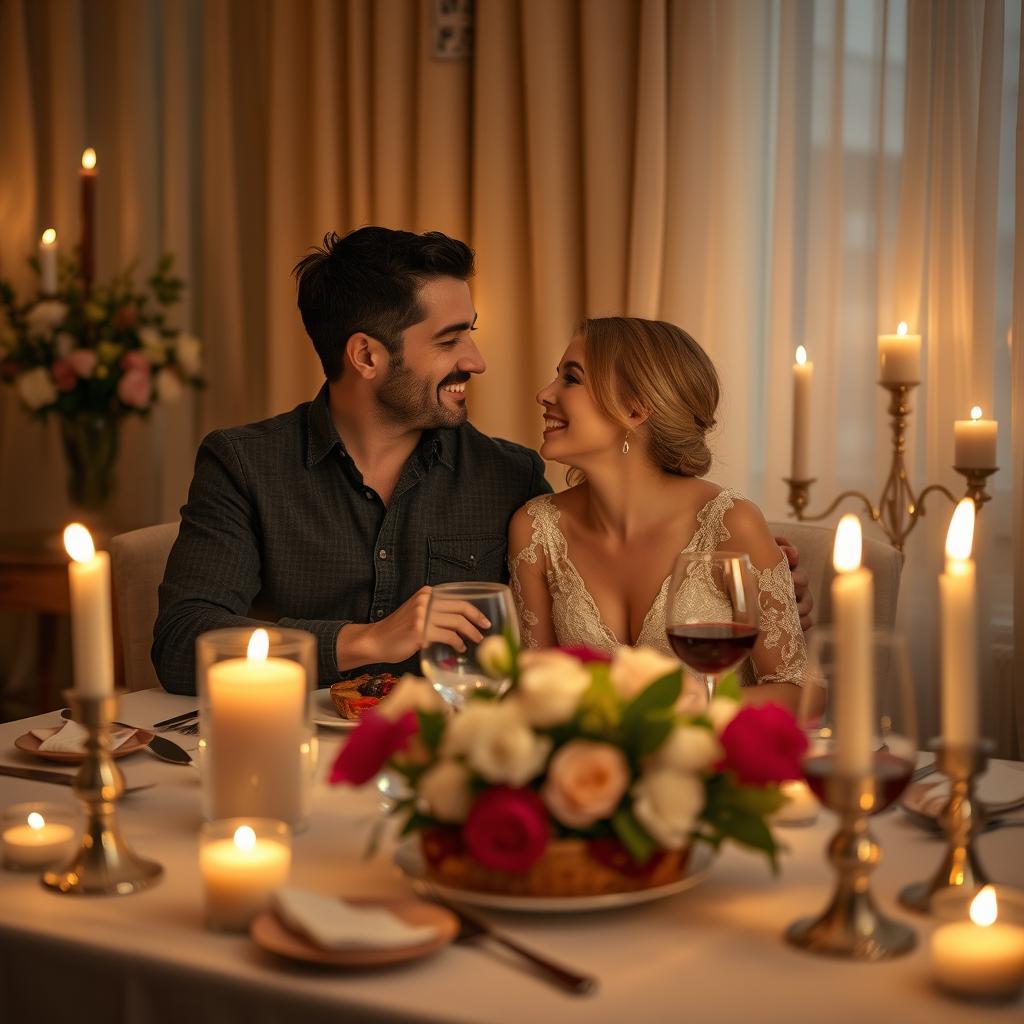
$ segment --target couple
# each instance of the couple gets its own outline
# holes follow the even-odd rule
[[[299,310],[327,380],[315,400],[267,421],[212,433],[202,442],[180,528],[161,586],[152,657],[162,683],[170,692],[193,693],[195,637],[209,629],[275,623],[312,632],[317,639],[320,684],[369,671],[414,671],[431,586],[439,582],[511,579],[527,644],[586,644],[608,651],[620,642],[667,648],[664,632],[665,583],[678,551],[726,548],[749,553],[759,582],[762,632],[751,657],[758,686],[751,696],[795,706],[805,651],[789,562],[754,505],[700,478],[711,462],[704,435],[713,426],[719,386],[713,365],[697,344],[673,325],[623,318],[584,321],[559,364],[557,378],[537,395],[546,417],[542,455],[572,467],[582,482],[553,496],[536,452],[482,435],[466,422],[466,385],[486,365],[473,339],[476,316],[467,282],[474,270],[473,252],[464,243],[435,232],[420,235],[368,226],[340,238],[332,234],[296,266]],[[432,641],[476,640],[486,620],[471,605],[452,603],[441,617],[431,617]]]

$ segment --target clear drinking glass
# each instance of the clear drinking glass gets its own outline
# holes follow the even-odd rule
[[[720,674],[739,665],[749,654],[759,635],[758,589],[749,558],[746,554],[724,551],[684,552],[677,556],[667,595],[666,626],[668,640],[677,657],[689,668],[704,677],[711,698]]]
[[[491,627],[478,630],[485,637],[493,635],[511,635],[517,644],[519,639],[518,620],[510,589],[506,585],[486,582],[441,583],[433,586],[426,614],[423,645],[421,649],[421,670],[444,700],[455,710],[459,710],[471,692],[481,689],[500,694],[508,688],[510,679],[492,679],[479,665],[476,654],[479,643],[464,637],[465,651],[443,643],[425,643],[432,627],[440,618],[458,614],[459,604],[470,603],[487,617]]]

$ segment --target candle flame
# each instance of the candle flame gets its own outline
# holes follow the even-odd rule
[[[34,830],[38,830],[43,828],[45,824],[45,820],[43,816],[37,812],[31,812],[27,818],[27,823],[30,828]]]
[[[51,246],[55,244],[57,239],[57,234],[55,229],[51,227],[44,230],[44,231],[41,237],[41,243],[45,246]]]
[[[973,406],[970,412],[971,420],[974,421],[981,419],[983,412],[982,407],[975,405],[977,406]]]
[[[255,831],[249,826],[241,826],[235,830],[233,837],[234,844],[238,850],[245,852],[253,850],[256,840]]]
[[[951,519],[947,534],[945,550],[948,559],[964,561],[970,558],[972,549],[975,520],[975,505],[973,499],[969,497],[965,497],[958,503]]]
[[[80,523],[72,523],[65,528],[63,536],[65,548],[70,557],[76,562],[83,563],[91,561],[95,555],[95,546],[89,530]]]
[[[861,562],[862,536],[860,523],[858,517],[852,513],[842,516],[836,530],[833,555],[833,563],[837,572],[843,573],[855,571],[860,568]]]
[[[897,335],[901,336],[905,336],[908,332],[908,326],[905,321],[901,321],[897,328]]]
[[[806,364],[807,360],[807,353],[804,346],[802,345],[797,347],[795,356],[797,364],[802,366]]]
[[[988,927],[996,921],[998,914],[998,910],[996,892],[992,885],[985,885],[975,897],[970,906],[970,918],[977,926]]]
[[[93,170],[96,166],[97,160],[96,151],[91,147],[84,149],[81,160],[82,168],[86,170]]]
[[[265,661],[269,651],[269,637],[268,633],[265,629],[259,628],[253,632],[248,645],[247,656],[250,661]]]

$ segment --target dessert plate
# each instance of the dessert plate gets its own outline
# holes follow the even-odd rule
[[[402,872],[415,883],[420,882],[425,891],[429,888],[451,902],[498,910],[529,913],[576,913],[623,908],[663,899],[693,888],[707,877],[713,858],[713,850],[703,842],[695,846],[690,855],[685,873],[679,880],[664,885],[641,890],[577,897],[547,897],[504,895],[498,893],[452,888],[426,878],[425,869],[417,837],[411,835],[400,843],[395,852],[395,863]]]
[[[57,751],[43,750],[39,749],[42,741],[28,731],[15,739],[14,745],[17,749],[39,758],[56,762],[76,764],[85,760],[85,752]],[[121,745],[110,751],[112,757],[119,758],[133,753],[146,747],[154,737],[153,733],[147,730],[139,729]],[[51,730],[51,735],[59,731],[59,727]]]
[[[331,698],[329,688],[322,688],[314,691],[310,696],[310,715],[314,724],[321,727],[333,729],[346,730],[354,728],[359,721],[343,719],[338,713]]]

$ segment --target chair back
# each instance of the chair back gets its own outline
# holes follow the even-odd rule
[[[124,663],[125,686],[130,692],[160,686],[150,655],[153,639],[153,632],[158,610],[158,589],[163,577],[168,557],[178,533],[179,523],[173,522],[148,527],[117,535],[110,540],[110,551],[113,589],[117,606]]]

